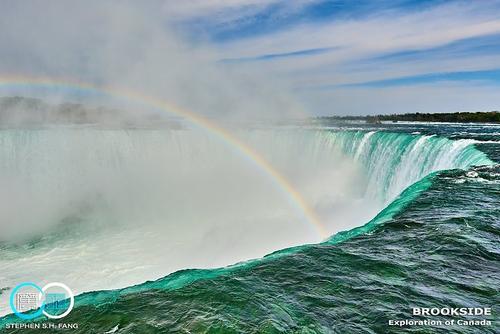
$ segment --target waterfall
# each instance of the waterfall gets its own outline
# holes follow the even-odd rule
[[[89,127],[54,127],[43,129],[0,129],[0,268],[0,289],[24,280],[40,282],[63,281],[77,293],[100,289],[119,288],[158,278],[177,270],[187,268],[212,268],[262,256],[278,249],[321,241],[311,224],[304,222],[297,207],[275,183],[248,159],[215,138],[193,130],[115,129],[97,129]],[[332,234],[362,226],[402,193],[405,189],[434,171],[492,163],[485,154],[476,149],[472,141],[402,133],[287,129],[245,130],[235,130],[235,135],[262,155],[301,195],[309,207],[316,211],[324,227]],[[0,306],[8,304],[4,293],[0,298]]]

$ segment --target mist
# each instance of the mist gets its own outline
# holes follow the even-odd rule
[[[257,71],[239,71],[219,63],[215,53],[208,42],[183,36],[175,26],[175,16],[159,9],[161,3],[153,1],[139,3],[130,1],[116,2],[90,1],[84,3],[76,1],[56,1],[46,2],[37,1],[28,3],[12,2],[0,12],[0,46],[0,74],[10,74],[79,81],[101,87],[115,87],[133,91],[167,101],[203,116],[213,118],[260,119],[297,117],[304,116],[301,106],[287,91],[285,83]],[[53,95],[65,102],[68,98],[90,102],[92,96],[76,96],[70,91],[55,90],[51,92],[43,91],[44,97]],[[36,95],[38,91],[27,88],[23,92]]]

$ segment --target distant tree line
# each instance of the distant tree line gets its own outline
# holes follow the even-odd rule
[[[0,97],[0,128],[32,126],[50,125],[66,125],[70,124],[75,125],[80,124],[102,126],[112,128],[160,127],[165,127],[178,129],[182,128],[182,124],[176,119],[163,117],[149,110],[131,110],[110,108],[99,106],[65,102],[57,104],[53,104],[37,98],[14,96],[7,96],[5,97]]]
[[[408,121],[431,122],[438,122],[477,123],[500,123],[500,111],[491,111],[489,112],[465,112],[443,113],[411,113],[401,114],[379,115],[353,116],[333,116],[319,117],[319,119],[326,120],[358,120],[365,121],[368,123],[379,123],[382,121]]]

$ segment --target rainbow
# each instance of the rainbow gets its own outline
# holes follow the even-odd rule
[[[36,88],[68,90],[68,89],[91,94],[103,94],[107,96],[117,98],[151,107],[166,113],[180,117],[189,122],[193,125],[199,127],[219,139],[251,163],[271,179],[276,186],[283,192],[288,199],[298,210],[305,219],[307,223],[311,224],[320,237],[325,240],[329,235],[326,228],[322,223],[314,211],[307,203],[302,196],[284,176],[280,173],[263,157],[251,147],[247,145],[233,135],[227,130],[208,119],[198,114],[179,107],[174,104],[142,93],[121,88],[111,87],[101,87],[90,83],[58,78],[32,77],[17,75],[0,75],[0,87],[15,88],[15,86],[23,87]]]

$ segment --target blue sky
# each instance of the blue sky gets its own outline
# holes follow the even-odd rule
[[[175,16],[175,26],[193,41],[208,43],[214,48],[221,66],[261,72],[283,81],[313,114],[360,114],[386,112],[413,112],[418,111],[441,112],[471,110],[500,110],[500,1],[448,1],[384,0],[380,1],[312,0],[281,1],[275,0],[224,0],[212,1],[192,0],[183,5],[176,1],[166,1],[164,13]]]

